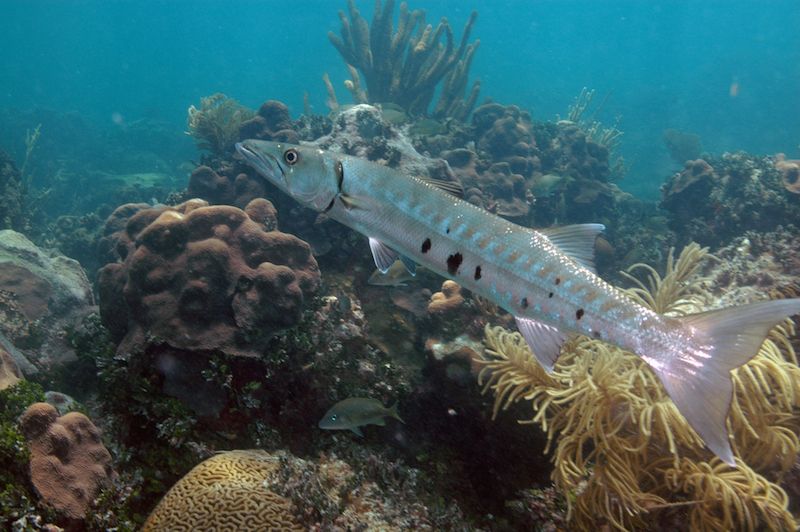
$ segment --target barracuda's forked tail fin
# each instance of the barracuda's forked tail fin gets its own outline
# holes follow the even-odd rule
[[[726,421],[733,392],[730,371],[751,359],[758,351],[770,329],[789,316],[800,313],[800,298],[759,302],[686,316],[679,319],[691,332],[697,341],[698,349],[690,353],[681,353],[662,367],[654,368],[669,395],[681,413],[702,438],[709,449],[728,464],[734,467],[735,463],[726,428]]]

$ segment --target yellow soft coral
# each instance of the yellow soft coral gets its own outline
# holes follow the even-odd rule
[[[494,415],[518,400],[530,401],[535,415],[524,423],[538,423],[548,435],[548,450],[554,450],[553,482],[569,500],[569,516],[574,526],[585,528],[605,523],[621,529],[643,526],[654,518],[667,518],[667,512],[679,510],[689,514],[692,525],[702,530],[751,529],[761,526],[777,529],[793,528],[795,521],[787,508],[787,494],[775,483],[793,465],[800,446],[797,436],[800,424],[797,414],[800,377],[793,348],[787,339],[794,332],[790,321],[774,329],[753,360],[733,372],[735,392],[728,423],[734,436],[738,468],[732,469],[711,456],[664,391],[657,378],[639,357],[598,340],[580,337],[566,344],[552,374],[548,374],[538,365],[520,334],[486,326],[487,358],[478,380],[495,393]],[[638,282],[630,296],[656,311],[678,316],[701,311],[710,299],[697,275],[700,264],[708,255],[706,250],[690,244],[675,262],[671,253],[663,279],[650,267],[636,265],[649,271],[648,284]]]

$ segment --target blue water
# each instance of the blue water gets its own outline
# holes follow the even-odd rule
[[[482,41],[471,73],[482,80],[482,96],[528,108],[538,120],[562,115],[583,86],[594,88],[605,103],[597,117],[609,123],[619,115],[624,136],[622,150],[630,169],[621,186],[644,197],[657,197],[659,184],[676,168],[662,142],[663,129],[672,128],[699,134],[706,150],[713,152],[742,149],[753,153],[798,155],[800,136],[800,4],[797,0],[688,2],[677,1],[450,1],[412,2],[411,8],[426,7],[430,23],[448,15],[457,37],[472,8],[480,13],[473,35]],[[326,31],[339,32],[338,9],[345,7],[345,1],[212,1],[3,0],[0,4],[0,108],[20,109],[41,108],[75,111],[97,125],[114,130],[142,118],[162,120],[174,126],[177,134],[184,129],[186,108],[210,93],[223,92],[254,108],[267,98],[286,101],[295,116],[303,111],[303,94],[307,91],[315,112],[326,113],[321,75],[328,71],[338,88],[346,73],[339,55],[327,40]],[[3,147],[19,156],[25,129],[18,125],[0,135]],[[368,19],[374,2],[357,3]],[[346,91],[341,87],[339,99],[346,102]]]

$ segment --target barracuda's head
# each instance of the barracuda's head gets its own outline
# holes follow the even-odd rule
[[[339,191],[341,183],[342,167],[340,162],[329,154],[317,148],[251,139],[236,144],[236,149],[245,161],[276,186],[304,205],[318,211],[324,211],[330,207]]]

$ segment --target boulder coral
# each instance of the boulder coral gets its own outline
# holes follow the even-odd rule
[[[101,442],[99,429],[84,414],[72,412],[60,417],[54,407],[46,403],[33,403],[20,417],[21,428],[30,448],[30,468],[31,482],[44,504],[69,519],[82,519],[90,508],[93,501],[103,487],[110,487],[116,475],[111,466],[111,456]]]
[[[292,514],[290,501],[266,487],[278,469],[278,460],[268,453],[258,450],[236,450],[218,454],[199,464],[173,486],[150,515],[142,528],[143,532],[214,530],[218,532],[248,530],[302,530]]]
[[[153,343],[164,343],[176,349],[193,350],[222,350],[229,354],[256,356],[274,332],[296,324],[300,318],[304,302],[314,294],[320,282],[320,272],[308,244],[293,235],[276,230],[275,210],[266,199],[256,199],[243,210],[229,206],[210,206],[203,200],[190,200],[174,207],[120,208],[108,219],[105,247],[115,249],[120,259],[103,267],[99,274],[100,312],[104,323],[118,339],[122,338],[120,351],[133,351]],[[120,211],[129,216],[123,230]]]
[[[94,300],[90,283],[78,262],[57,253],[39,248],[24,235],[11,230],[1,230],[0,235],[0,344],[4,345],[26,375],[74,359],[74,352],[64,339],[63,330],[91,311]]]

